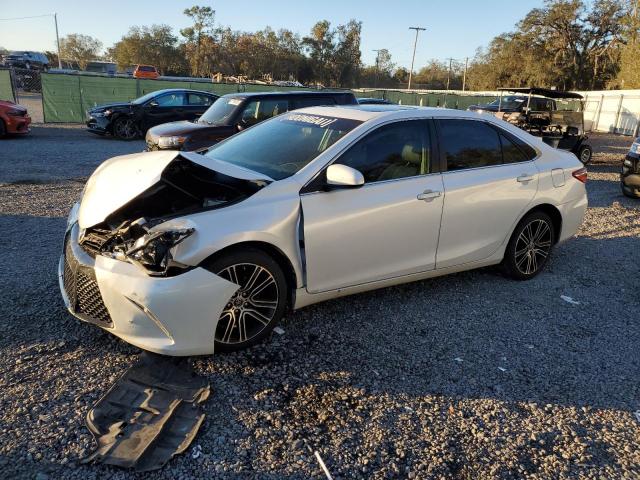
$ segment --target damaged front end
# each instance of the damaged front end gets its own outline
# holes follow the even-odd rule
[[[175,274],[189,267],[173,260],[170,250],[195,232],[194,228],[163,229],[163,223],[171,219],[235,204],[249,197],[269,183],[267,179],[238,178],[199,165],[180,155],[162,172],[159,181],[110,214],[101,222],[80,231],[79,244],[92,256],[101,255],[118,260],[129,262],[144,269],[149,275],[160,276]]]
[[[160,354],[185,356],[213,353],[216,326],[222,310],[239,286],[195,265],[186,265],[174,260],[175,247],[198,234],[194,223],[186,216],[235,204],[248,198],[270,183],[271,179],[258,178],[256,173],[221,165],[201,165],[206,159],[200,155],[157,152],[116,158],[102,165],[88,181],[80,205],[71,211],[58,271],[60,288],[68,310],[81,320],[96,324],[135,346]]]

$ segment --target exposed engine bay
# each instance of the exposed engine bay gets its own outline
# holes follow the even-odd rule
[[[249,197],[268,184],[267,180],[253,180],[239,179],[210,169],[197,164],[180,156],[166,166],[158,182],[109,215],[104,221],[87,229],[80,234],[79,245],[92,256],[103,255],[120,260],[129,261],[144,268],[150,275],[167,275],[171,267],[184,267],[173,262],[170,253],[171,249],[193,233],[193,228],[165,230],[153,228],[170,219],[190,214],[219,208],[237,203]]]

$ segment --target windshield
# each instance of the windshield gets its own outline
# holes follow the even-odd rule
[[[490,103],[489,105],[496,106],[501,105],[501,108],[508,109],[515,109],[521,106],[527,101],[527,97],[517,96],[503,96],[501,101],[499,98]]]
[[[329,147],[362,122],[354,120],[292,112],[261,123],[240,133],[213,147],[207,152],[205,156],[220,160],[264,174],[276,180],[284,179],[296,173]]]
[[[198,120],[198,123],[202,123],[210,125],[214,125],[218,126],[223,125],[228,125],[230,118],[236,110],[237,107],[242,104],[243,99],[239,98],[220,98],[212,104]]]

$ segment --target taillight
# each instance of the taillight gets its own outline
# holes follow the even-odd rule
[[[579,169],[572,172],[572,176],[578,180],[579,181],[586,184],[587,180],[587,169],[583,167]]]

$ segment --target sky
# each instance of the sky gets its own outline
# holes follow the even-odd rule
[[[305,36],[317,21],[327,19],[335,26],[353,19],[362,21],[362,59],[365,64],[374,65],[376,53],[372,50],[385,48],[390,51],[393,62],[399,67],[410,68],[415,32],[408,27],[415,26],[427,28],[419,35],[415,64],[415,71],[432,59],[444,60],[451,57],[464,63],[465,57],[473,57],[478,47],[486,46],[495,35],[512,30],[517,22],[530,10],[543,5],[543,0],[358,0],[279,0],[275,1],[255,0],[230,1],[188,0],[116,0],[92,2],[85,0],[31,0],[26,4],[12,0],[0,0],[0,46],[10,50],[55,50],[55,30],[53,17],[7,20],[14,18],[57,13],[60,37],[73,33],[87,34],[99,39],[106,48],[119,40],[133,25],[167,24],[173,27],[176,34],[190,23],[183,10],[194,5],[212,6],[216,11],[216,23],[236,30],[253,31],[269,26],[274,29],[287,28]]]

